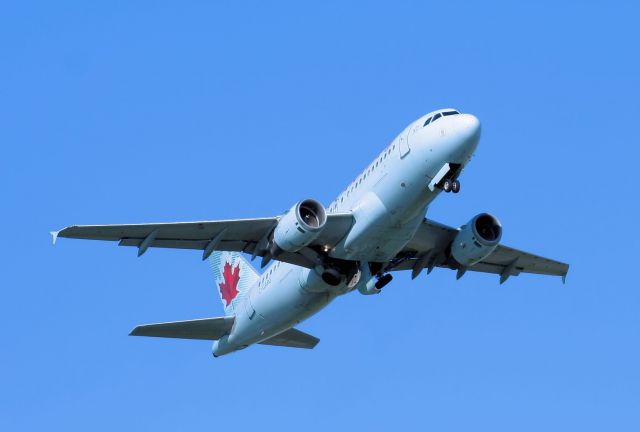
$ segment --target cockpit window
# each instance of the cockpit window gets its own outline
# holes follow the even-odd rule
[[[433,116],[428,118],[425,122],[423,126],[424,127],[435,121],[443,116],[447,116],[461,114],[457,111],[453,110],[454,111],[448,111],[441,113],[439,113]]]

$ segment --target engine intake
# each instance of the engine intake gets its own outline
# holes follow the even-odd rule
[[[459,264],[466,267],[475,264],[489,256],[496,248],[501,240],[502,230],[501,224],[497,218],[487,213],[482,213],[471,219],[467,224],[462,226],[453,241],[451,247],[451,255]]]
[[[317,201],[312,199],[307,199],[297,203],[287,212],[281,217],[274,231],[273,237],[275,248],[273,255],[277,256],[277,248],[289,252],[296,252],[308,245],[320,235],[326,224],[327,217],[325,209],[323,205]]]

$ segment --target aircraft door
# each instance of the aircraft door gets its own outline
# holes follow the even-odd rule
[[[260,292],[256,289],[252,289],[249,294],[246,298],[245,303],[246,313],[250,320],[253,320],[257,318],[263,318],[259,313],[257,313],[254,306],[256,302],[256,297],[260,295]]]
[[[405,157],[410,151],[409,138],[412,132],[412,128],[410,127],[403,131],[398,138],[399,153],[401,159]]]
[[[245,301],[245,307],[246,313],[249,319],[252,320],[256,316],[256,312],[251,303],[251,301],[250,297],[247,297]]]

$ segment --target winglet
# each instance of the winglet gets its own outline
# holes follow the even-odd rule
[[[55,245],[60,231],[51,231],[50,234],[52,237],[52,244]]]

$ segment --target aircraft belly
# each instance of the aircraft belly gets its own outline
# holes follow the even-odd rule
[[[343,259],[352,259],[363,252],[363,246],[369,246],[377,243],[378,233],[386,230],[389,226],[393,225],[393,217],[377,194],[373,192],[368,192],[360,201],[353,211],[355,222],[351,230],[347,235],[330,253],[331,256]]]
[[[375,261],[386,261],[394,258],[397,254],[413,236],[423,219],[428,198],[428,192],[425,188],[405,184],[405,187],[400,186],[397,191],[381,189],[379,193],[369,192],[364,196],[354,210],[355,223],[349,234],[329,253],[333,257],[343,259]]]
[[[256,289],[256,295],[250,296],[251,306],[255,310],[255,314],[251,319],[247,313],[237,321],[230,340],[235,345],[241,347],[257,343],[270,338],[290,328],[314,314],[327,305],[335,296],[327,291],[319,292],[310,292],[305,290],[306,286],[301,286],[300,279],[301,273],[309,270],[301,267],[291,266],[292,268],[281,280],[268,286],[264,291],[260,292]]]

